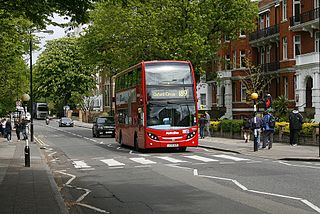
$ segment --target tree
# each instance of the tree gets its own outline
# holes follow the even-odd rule
[[[79,52],[78,38],[60,38],[62,39],[52,40],[47,43],[45,51],[40,56],[36,64],[34,71],[35,81],[35,98],[45,97],[47,101],[52,101],[55,105],[55,106],[61,110],[63,105],[75,105],[81,102],[85,96],[90,96],[95,86],[95,77],[92,68],[84,63],[82,54]]]
[[[143,60],[173,59],[180,60],[190,60],[193,64],[197,74],[203,73],[201,65],[212,59],[220,46],[219,41],[223,35],[227,35],[231,37],[238,35],[241,30],[249,30],[254,28],[254,22],[257,12],[257,5],[249,0],[235,0],[231,1],[219,0],[194,1],[186,0],[177,1],[175,0],[132,0],[122,1],[106,0],[97,4],[95,9],[91,14],[92,23],[82,41],[86,55],[88,60],[112,74],[139,62]]]

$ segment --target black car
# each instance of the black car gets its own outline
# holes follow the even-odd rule
[[[95,118],[92,129],[92,133],[93,137],[99,137],[102,135],[110,135],[111,137],[115,137],[115,122],[113,117],[109,116],[105,117],[99,117]]]
[[[62,117],[59,121],[59,127],[64,127],[62,126],[67,127],[72,127],[74,126],[74,122],[72,121],[73,120],[67,117]]]

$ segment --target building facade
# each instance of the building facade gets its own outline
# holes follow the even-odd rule
[[[223,59],[223,63],[220,62],[216,67],[209,72],[218,72],[219,81],[213,80],[206,83],[214,85],[207,96],[212,98],[211,108],[225,108],[225,118],[240,118],[252,112],[252,103],[248,100],[247,89],[240,79],[246,74],[246,58],[253,64],[260,67],[262,72],[273,75],[272,81],[267,86],[265,92],[259,95],[263,97],[266,93],[271,94],[274,99],[280,96],[285,96],[289,102],[289,108],[298,107],[300,111],[305,113],[309,118],[319,122],[320,120],[320,72],[319,61],[320,57],[319,52],[320,47],[319,16],[319,0],[261,0],[259,3],[259,11],[256,31],[246,34],[241,32],[238,39],[230,41],[226,38],[222,41],[223,47],[219,52],[219,56]]]

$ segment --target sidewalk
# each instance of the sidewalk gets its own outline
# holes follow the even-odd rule
[[[286,160],[309,161],[320,161],[319,152],[319,146],[314,146],[300,145],[293,147],[288,144],[284,143],[274,143],[272,149],[269,150],[267,149],[260,150],[256,152],[253,151],[253,140],[248,143],[244,143],[244,140],[224,138],[212,137],[207,137],[204,139],[199,139],[199,147],[214,149],[216,150],[229,152],[260,157],[281,160]],[[92,128],[92,124],[80,122],[81,121],[74,121],[76,126],[87,128]]]
[[[30,167],[25,167],[24,149],[25,145],[25,141],[17,142],[15,136],[13,138],[13,142],[9,143],[4,138],[0,138],[0,214],[33,214],[37,213],[56,214],[67,214],[68,212],[51,173],[45,162],[44,157],[41,153],[38,145],[34,143],[30,143]]]

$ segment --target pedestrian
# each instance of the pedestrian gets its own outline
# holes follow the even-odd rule
[[[12,128],[11,122],[10,119],[7,119],[6,126],[5,124],[5,129],[6,137],[8,142],[11,142]]]
[[[256,139],[257,145],[260,150],[262,147],[260,141],[261,129],[263,124],[262,123],[262,119],[254,113],[253,117],[250,120],[251,128],[254,134],[254,136]],[[254,121],[254,118],[256,118],[256,121]],[[256,132],[256,137],[255,135]]]
[[[204,115],[202,115],[199,120],[200,135],[200,138],[203,139],[204,139],[204,130],[206,123],[206,116]]]
[[[208,136],[211,137],[210,128],[210,115],[206,110],[205,112],[205,116],[206,122],[205,126],[206,130]]]
[[[263,119],[263,125],[264,137],[263,144],[262,148],[266,148],[268,145],[268,149],[272,149],[273,139],[275,124],[275,117],[271,114],[269,110],[268,110],[266,111],[265,111]]]
[[[289,119],[290,137],[290,143],[292,146],[296,146],[298,143],[299,133],[302,128],[303,121],[303,117],[299,112],[297,107],[295,107],[293,111],[289,113]]]
[[[27,129],[26,131],[28,121],[24,118],[23,117],[21,124],[21,131],[23,136],[23,140],[27,140],[28,138],[27,133]]]
[[[243,122],[242,131],[243,129],[243,134],[245,142],[246,143],[248,143],[250,140],[251,131],[250,128],[251,128],[250,123],[250,119],[247,117],[245,117]]]
[[[20,141],[20,138],[21,126],[20,122],[17,120],[16,119],[15,124],[16,133],[18,141]]]
[[[0,123],[1,127],[1,133],[3,137],[6,137],[5,129],[6,127],[6,120],[4,117],[1,121],[1,125]]]

